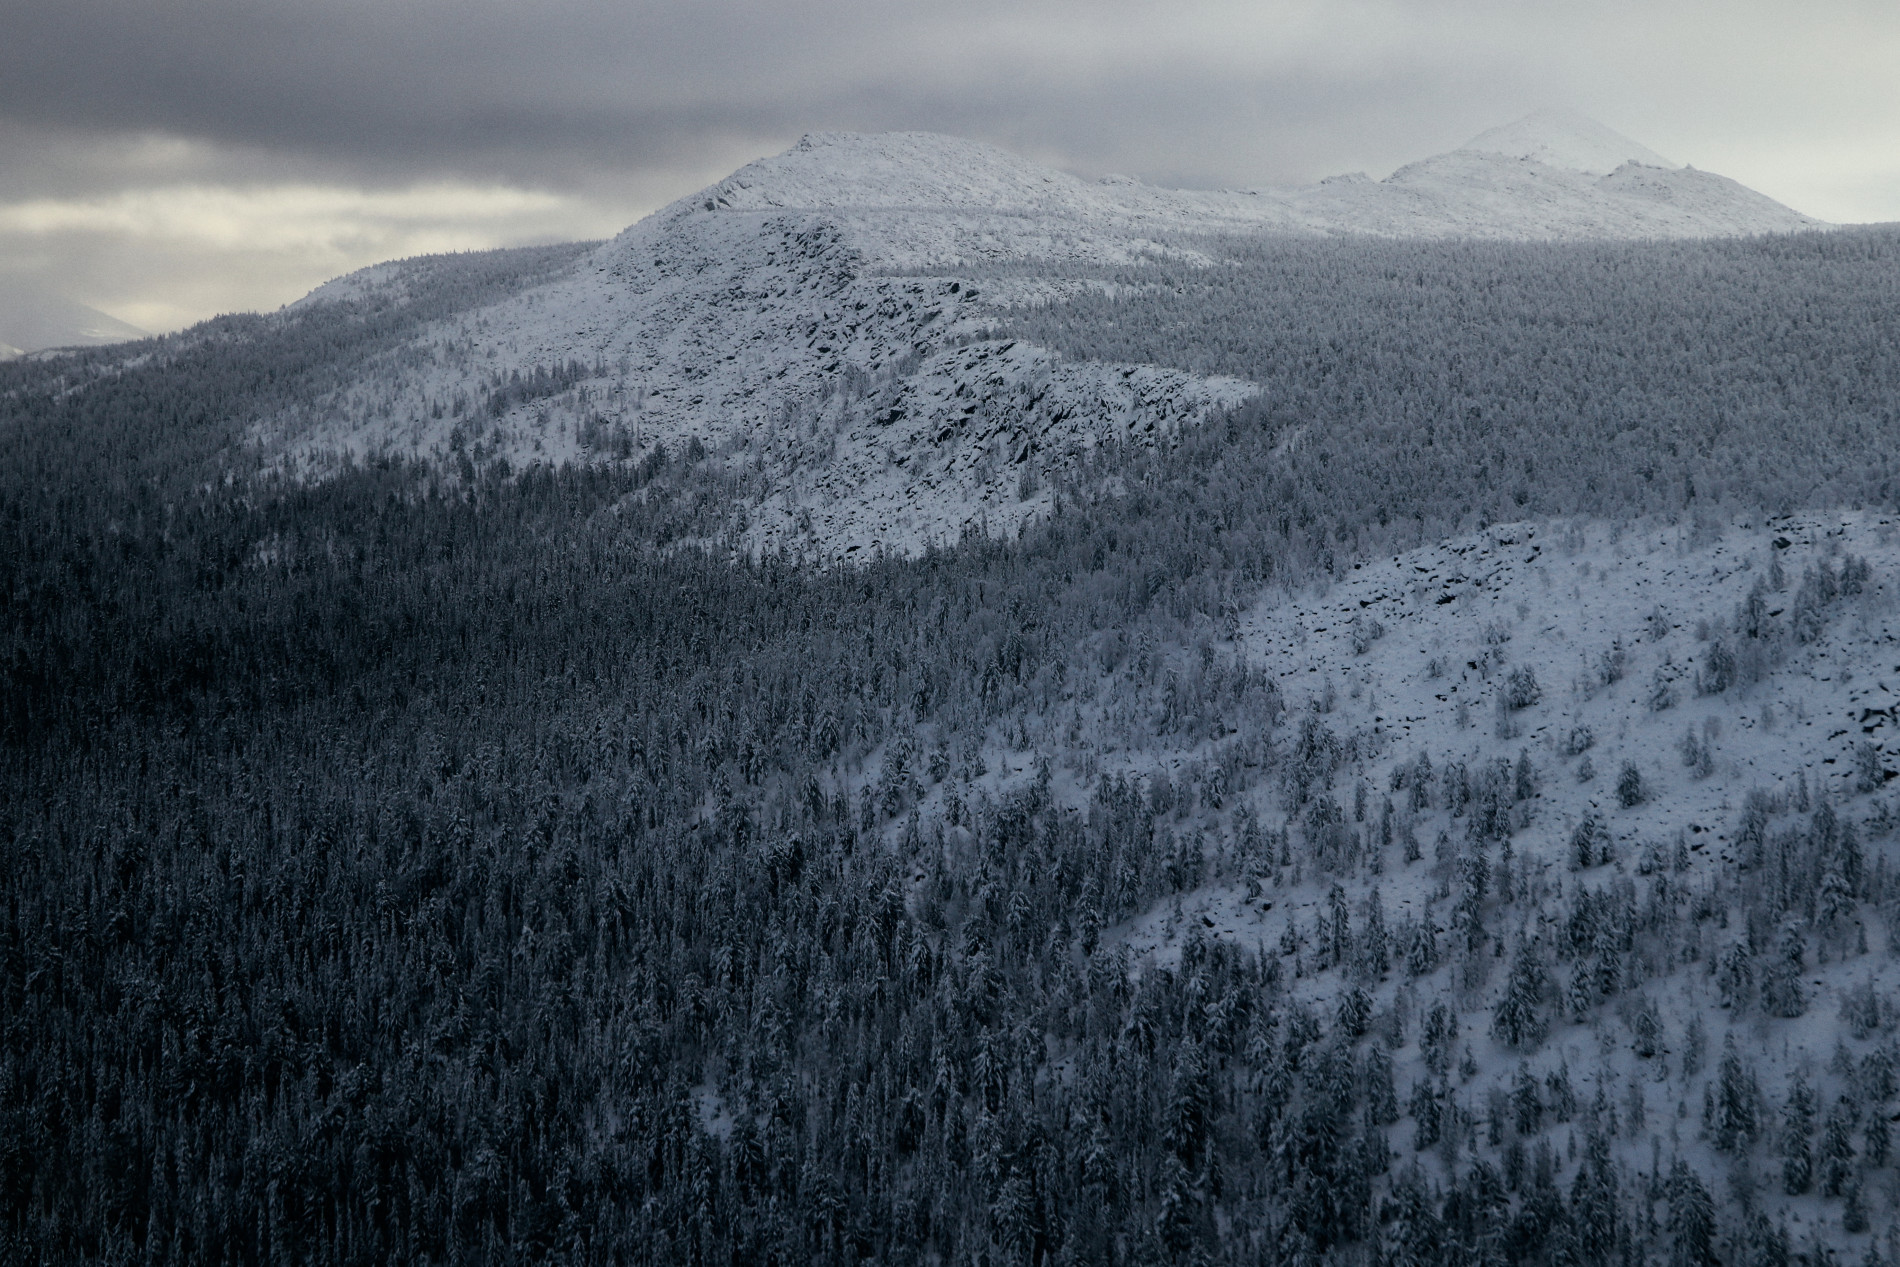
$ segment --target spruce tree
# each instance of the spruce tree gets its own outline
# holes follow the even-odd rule
[[[1671,1267],[1701,1267],[1718,1262],[1715,1250],[1716,1221],[1713,1199],[1698,1177],[1685,1162],[1678,1160],[1673,1165],[1668,1183],[1670,1252]]]
[[[1746,1072],[1732,1035],[1725,1035],[1714,1100],[1713,1141],[1718,1149],[1730,1152],[1745,1148],[1754,1142],[1758,1129],[1754,1079]]]
[[[1512,1048],[1533,1047],[1541,1043],[1548,1030],[1542,1002],[1546,986],[1546,977],[1541,960],[1527,947],[1520,945],[1514,957],[1511,971],[1503,996],[1493,1014],[1493,1032],[1499,1041]]]
[[[1804,1194],[1812,1187],[1814,1164],[1810,1140],[1813,1118],[1812,1094],[1804,1075],[1797,1071],[1782,1110],[1778,1144],[1783,1158],[1782,1174],[1784,1191],[1791,1196]]]
[[[1851,1136],[1855,1114],[1846,1097],[1842,1097],[1829,1111],[1823,1125],[1819,1159],[1819,1176],[1822,1195],[1829,1197],[1840,1197],[1853,1173],[1854,1151]]]
[[[1519,1136],[1532,1136],[1542,1130],[1544,1106],[1537,1080],[1526,1063],[1520,1062],[1513,1079],[1511,1094],[1514,1127]]]

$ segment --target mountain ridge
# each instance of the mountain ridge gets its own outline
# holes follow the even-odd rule
[[[721,181],[655,214],[664,223],[692,213],[799,210],[874,213],[1013,213],[1069,216],[1085,225],[1171,224],[1183,227],[1394,236],[1587,237],[1709,236],[1797,230],[1822,224],[1732,182],[1717,196],[1706,191],[1666,214],[1647,201],[1625,198],[1628,181],[1612,179],[1628,165],[1652,170],[1652,179],[1688,190],[1706,177],[1583,117],[1544,111],[1481,134],[1460,147],[1404,165],[1383,181],[1336,180],[1287,189],[1168,189],[1125,178],[1088,182],[982,142],[927,132],[810,133],[785,152],[749,163]],[[1549,186],[1531,209],[1519,208],[1492,195],[1518,192],[1528,167]],[[1406,196],[1419,187],[1421,171],[1437,175],[1426,201]]]
[[[1547,109],[1536,111],[1516,121],[1486,131],[1459,147],[1459,151],[1496,154],[1597,175],[1608,175],[1628,163],[1673,170],[1681,166],[1595,120],[1568,110]]]
[[[616,460],[693,444],[761,468],[763,479],[743,507],[746,545],[833,559],[880,548],[910,554],[973,530],[1007,534],[1051,508],[1048,479],[1105,442],[1152,441],[1258,394],[1262,385],[1143,366],[1066,361],[992,337],[1015,310],[1113,286],[1108,273],[1164,261],[1197,271],[1216,265],[1208,243],[1270,236],[1525,241],[1704,237],[1803,230],[1818,223],[1720,176],[1626,160],[1605,176],[1495,150],[1524,150],[1575,163],[1606,153],[1656,156],[1606,129],[1532,117],[1374,181],[1331,181],[1295,190],[1167,190],[1133,181],[1088,182],[982,142],[924,132],[814,133],[639,221],[550,280],[419,330],[404,354],[365,367],[360,381],[313,404],[255,420],[250,435],[283,469],[313,476],[343,458],[401,453],[450,466],[464,450],[517,463]],[[391,302],[409,285],[400,262],[340,278],[295,304]],[[549,366],[588,368],[556,397],[523,398],[478,418],[462,418],[452,401],[517,399],[494,383],[512,376],[544,381]]]

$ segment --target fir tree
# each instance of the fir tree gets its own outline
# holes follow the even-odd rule
[[[1757,1094],[1753,1078],[1744,1068],[1732,1035],[1725,1035],[1714,1100],[1713,1141],[1717,1149],[1733,1152],[1751,1145],[1757,1136],[1758,1120],[1756,1109]]]
[[[1779,1143],[1783,1159],[1782,1175],[1784,1192],[1792,1196],[1808,1192],[1813,1183],[1813,1156],[1810,1141],[1813,1116],[1812,1094],[1804,1075],[1797,1072],[1782,1110]]]
[[[1842,1097],[1828,1113],[1823,1125],[1819,1159],[1820,1188],[1823,1196],[1836,1197],[1841,1195],[1853,1174],[1854,1151],[1851,1138],[1855,1114],[1846,1097]]]
[[[1542,1130],[1544,1107],[1537,1080],[1526,1063],[1520,1062],[1512,1083],[1511,1098],[1514,1128],[1520,1136],[1532,1136]]]
[[[1631,762],[1625,762],[1619,772],[1616,785],[1616,793],[1619,805],[1626,809],[1634,808],[1643,804],[1648,798],[1649,794],[1640,770]]]
[[[1593,814],[1585,816],[1572,833],[1569,851],[1572,869],[1587,870],[1599,862],[1597,840],[1603,829],[1600,820]]]
[[[1504,994],[1493,1014],[1493,1032],[1499,1041],[1512,1048],[1533,1047],[1542,1042],[1549,1027],[1543,1013],[1542,999],[1548,984],[1542,963],[1528,947],[1520,946],[1515,954]]]
[[[1888,1166],[1891,1154],[1891,1135],[1888,1118],[1882,1110],[1877,1109],[1867,1115],[1863,1130],[1863,1153],[1866,1165],[1870,1168],[1878,1169]]]
[[[1713,1200],[1707,1189],[1685,1162],[1678,1160],[1673,1165],[1668,1183],[1670,1252],[1671,1267],[1700,1267],[1718,1262],[1715,1250],[1716,1219]]]

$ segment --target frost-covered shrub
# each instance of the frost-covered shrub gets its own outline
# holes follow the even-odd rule
[[[1865,558],[1849,554],[1842,563],[1839,581],[1840,591],[1843,596],[1857,596],[1863,593],[1871,580],[1871,568]]]
[[[1677,700],[1672,676],[1660,665],[1653,674],[1646,698],[1647,707],[1652,711],[1663,711],[1673,706]]]
[[[1736,656],[1719,634],[1714,636],[1704,654],[1702,667],[1697,679],[1697,690],[1703,694],[1720,694],[1729,689],[1736,681],[1737,665]]]
[[[1613,685],[1621,680],[1625,673],[1627,665],[1627,654],[1620,641],[1616,639],[1611,646],[1600,654],[1595,667],[1596,678],[1599,686],[1606,687]]]

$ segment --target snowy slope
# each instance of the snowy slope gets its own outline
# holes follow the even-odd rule
[[[984,340],[1011,305],[1044,302],[1088,281],[1087,270],[1160,257],[1205,264],[1205,234],[1279,233],[1527,238],[1709,235],[1787,230],[1813,223],[1737,185],[1693,171],[1623,164],[1605,177],[1510,152],[1580,163],[1629,148],[1572,121],[1535,118],[1379,181],[1341,180],[1284,192],[1169,191],[1122,179],[1089,183],[980,143],[921,133],[815,135],[637,223],[549,283],[422,329],[408,346],[367,365],[351,386],[257,423],[255,436],[292,471],[318,475],[345,455],[404,453],[453,464],[463,455],[523,462],[637,460],[658,444],[676,449],[695,440],[758,478],[734,520],[750,544],[829,558],[872,547],[909,553],[968,531],[1011,531],[1040,508],[1035,491],[1059,465],[1108,437],[1153,439],[1258,389],[1133,366],[1058,364],[1046,353],[1018,347],[978,356],[963,345]],[[293,306],[401,303],[405,266],[390,263],[335,281]],[[1007,281],[970,285],[972,266],[1014,265]]]
[[[1644,146],[1587,117],[1566,111],[1544,110],[1483,133],[1460,147],[1460,151],[1492,154],[1600,176],[1608,174],[1629,163],[1670,170],[1678,166]]]
[[[1893,780],[1900,756],[1900,520],[1850,513],[1783,518],[1721,530],[1507,525],[1361,567],[1329,590],[1255,608],[1242,619],[1236,649],[1280,680],[1294,728],[1311,717],[1359,753],[1328,782],[1354,830],[1376,838],[1384,799],[1398,803],[1396,834],[1412,833],[1423,856],[1407,862],[1397,841],[1342,880],[1355,919],[1378,889],[1389,929],[1425,921],[1448,942],[1467,824],[1440,805],[1414,812],[1392,777],[1426,752],[1438,768],[1528,760],[1536,788],[1510,841],[1516,888],[1554,906],[1559,895],[1629,886],[1647,902],[1659,892],[1735,894],[1744,864],[1736,836],[1747,794],[1766,791],[1784,807],[1769,822],[1771,832],[1803,825],[1795,807],[1833,806],[1841,824],[1856,824],[1871,869],[1895,864]],[[1892,1026],[1856,1037],[1843,1015],[1847,995],[1868,987],[1888,1002],[1900,996],[1900,928],[1862,906],[1843,950],[1808,960],[1800,1017],[1731,1012],[1715,980],[1718,955],[1747,935],[1735,911],[1684,922],[1695,947],[1638,990],[1593,1006],[1580,1024],[1564,1015],[1565,966],[1557,971],[1550,1038],[1527,1052],[1510,1051],[1488,1031],[1516,947],[1550,950],[1561,929],[1517,909],[1491,928],[1498,956],[1482,982],[1460,982],[1450,960],[1417,977],[1400,966],[1368,985],[1376,1012],[1410,1011],[1412,1034],[1394,1050],[1398,1087],[1429,1080],[1416,1030],[1425,1009],[1442,999],[1462,1018],[1457,1047],[1471,1062],[1452,1082],[1475,1113],[1527,1062],[1540,1079],[1564,1066],[1586,1102],[1600,1085],[1626,1125],[1634,1097],[1644,1101],[1649,1127],[1625,1131],[1618,1155],[1638,1171],[1651,1165],[1651,1136],[1713,1177],[1734,1165],[1711,1147],[1699,1115],[1725,1036],[1746,1052],[1772,1108],[1798,1070],[1816,1080],[1891,1043]],[[1142,965],[1175,965],[1188,938],[1230,939],[1283,960],[1297,995],[1329,1017],[1354,977],[1315,965],[1315,935],[1336,878],[1284,867],[1200,888],[1103,934]],[[1872,565],[1866,592],[1834,601],[1814,641],[1794,646],[1757,681],[1709,694],[1698,689],[1714,635],[1737,648],[1736,611],[1761,582],[1768,621],[1786,620],[1806,571],[1853,555]],[[1770,1215],[1840,1246],[1839,1204],[1812,1193],[1788,1198],[1766,1175],[1758,1198]],[[1574,867],[1572,836],[1588,816],[1602,823],[1609,861]],[[1100,755],[1104,770],[1124,761],[1137,774],[1195,765],[1196,753]],[[1646,998],[1663,1021],[1659,1050],[1646,1056],[1632,1046],[1630,1019]],[[1263,822],[1299,837],[1298,813],[1258,792],[1251,802]],[[1529,670],[1542,696],[1522,709],[1499,710],[1512,673]],[[1877,1229],[1900,1211],[1900,1190],[1865,1194]],[[1617,792],[1624,765],[1640,771],[1646,799],[1626,808]],[[1856,760],[1861,745],[1873,745],[1874,791]],[[1364,823],[1353,822],[1354,786],[1371,791]],[[1605,655],[1621,648],[1621,673],[1606,681]]]
[[[1886,768],[1900,768],[1900,522],[1888,516],[1852,515],[1779,519],[1700,542],[1687,527],[1625,531],[1596,524],[1569,534],[1551,526],[1505,525],[1359,568],[1328,592],[1257,608],[1243,618],[1239,646],[1250,660],[1272,668],[1294,710],[1315,712],[1336,732],[1368,737],[1365,775],[1382,792],[1393,769],[1425,751],[1477,764],[1530,751],[1541,778],[1532,822],[1514,841],[1520,853],[1562,866],[1563,841],[1587,813],[1605,817],[1620,856],[1634,869],[1645,844],[1690,835],[1695,857],[1712,866],[1735,861],[1724,847],[1744,793],[1752,788],[1789,792],[1804,778],[1811,794],[1856,804],[1854,748],[1864,740],[1882,748]],[[1722,631],[1755,584],[1780,563],[1784,587],[1769,590],[1769,613],[1782,616],[1806,567],[1850,554],[1867,557],[1881,581],[1874,592],[1843,608],[1817,641],[1797,651],[1758,684],[1716,694],[1699,694],[1696,678],[1710,645],[1704,630]],[[1510,736],[1499,734],[1499,700],[1513,670],[1532,672],[1543,691],[1539,702],[1509,714]],[[1625,762],[1642,770],[1653,795],[1637,809],[1620,809],[1613,785]],[[1683,766],[1682,739],[1689,730],[1709,739],[1714,769],[1699,775]],[[1602,658],[1616,646],[1624,652],[1617,681],[1602,681]],[[1579,727],[1593,736],[1586,753],[1564,750]],[[1384,631],[1357,651],[1354,634],[1375,621]],[[1581,777],[1586,754],[1593,777]]]

